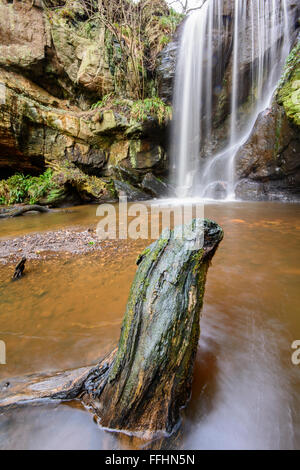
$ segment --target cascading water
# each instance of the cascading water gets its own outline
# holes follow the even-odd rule
[[[173,158],[173,177],[177,190],[178,197],[199,196],[203,198],[234,199],[235,179],[234,162],[237,151],[248,137],[260,112],[268,106],[290,49],[291,41],[290,25],[287,0],[206,0],[202,8],[190,15],[184,24],[177,63],[173,106],[174,110],[171,154]]]

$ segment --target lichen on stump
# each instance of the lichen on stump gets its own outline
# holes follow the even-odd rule
[[[199,323],[207,271],[211,260],[223,236],[223,231],[216,223],[206,220],[194,220],[185,226],[184,234],[189,237],[177,238],[180,227],[171,232],[167,229],[157,241],[144,251],[138,259],[138,269],[131,290],[124,319],[118,348],[110,364],[101,365],[102,369],[97,375],[98,383],[93,379],[87,382],[84,400],[98,415],[100,424],[104,427],[116,430],[125,430],[148,438],[159,433],[170,433],[178,423],[180,418],[180,408],[185,406],[190,396],[193,375],[194,361],[200,333]],[[202,234],[204,234],[204,243],[199,243]]]

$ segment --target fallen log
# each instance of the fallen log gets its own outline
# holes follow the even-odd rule
[[[49,208],[45,206],[35,205],[26,205],[22,206],[16,206],[12,208],[8,209],[6,209],[0,213],[0,218],[4,218],[17,217],[22,215],[28,212],[34,211],[42,213],[46,213],[51,211],[50,210]]]
[[[186,405],[190,396],[193,374],[194,362],[200,334],[200,312],[202,307],[207,270],[217,248],[223,237],[223,231],[215,222],[195,220],[185,227],[185,238],[177,238],[181,228],[177,228],[173,231],[164,231],[160,238],[142,253],[138,260],[138,269],[132,286],[122,327],[118,348],[94,368],[59,374],[51,378],[33,378],[34,384],[25,387],[11,381],[9,388],[0,384],[0,408],[39,399],[55,399],[66,400],[77,397],[96,414],[101,425],[106,428],[133,433],[148,438],[163,434],[170,434],[178,424],[180,419],[180,409]],[[204,243],[198,247],[199,236],[204,232]]]

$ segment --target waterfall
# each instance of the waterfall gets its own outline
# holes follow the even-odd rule
[[[196,196],[204,198],[234,199],[235,179],[235,156],[239,148],[248,138],[259,113],[268,106],[281,74],[283,66],[291,45],[290,21],[287,0],[206,0],[203,6],[188,16],[183,27],[177,62],[174,91],[171,153],[172,159],[172,177],[176,187],[178,197]]]

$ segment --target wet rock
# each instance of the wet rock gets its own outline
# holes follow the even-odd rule
[[[271,199],[298,199],[300,194],[300,129],[293,125],[287,116],[283,107],[274,100],[272,106],[260,114],[252,132],[247,142],[241,147],[236,156],[236,172],[238,177],[243,180],[236,188],[236,193],[239,198],[252,200]]]
[[[234,2],[230,1],[223,2],[223,20],[228,26],[227,31],[221,42],[221,50],[213,43],[213,56],[216,61],[217,67],[213,74],[213,106],[212,121],[213,127],[212,131],[207,140],[204,136],[202,142],[201,157],[205,158],[207,154],[220,152],[230,143],[228,137],[230,130],[231,104],[232,100],[233,52],[232,47],[233,43],[232,39],[234,10]],[[256,55],[253,56],[251,43],[252,31],[252,26],[249,21],[243,33],[243,52],[239,64],[239,83],[237,100],[238,106],[238,113],[237,130],[240,131],[247,128],[252,100],[256,100],[256,90],[252,88],[251,81],[252,83],[251,73],[258,67],[258,53],[264,53],[266,62],[270,48],[270,39],[265,41],[264,46],[264,50],[256,51]],[[291,19],[289,23],[290,25],[291,38],[296,38],[297,32],[297,21],[300,11],[299,6],[292,0],[287,0],[286,7]],[[290,110],[292,116],[295,113],[290,99],[285,101]],[[254,25],[254,36],[258,35],[257,25]],[[282,37],[278,37],[278,44],[282,41]],[[203,135],[205,136],[206,132],[203,128]]]
[[[90,35],[79,28],[86,14],[80,2],[69,2],[66,8],[45,8],[45,3],[40,1],[25,0],[21,2],[1,2],[0,9],[0,82],[5,86],[5,102],[0,102],[0,164],[1,176],[7,177],[16,172],[39,174],[43,172],[48,162],[70,162],[90,176],[107,176],[112,168],[126,157],[130,163],[128,169],[136,168],[142,171],[141,180],[147,169],[162,166],[165,159],[163,145],[165,137],[162,129],[155,120],[150,119],[132,124],[129,117],[110,110],[90,110],[92,105],[111,92],[119,92],[123,87],[124,95],[133,98],[127,88],[128,77],[119,76],[120,47],[107,27],[95,21]],[[123,56],[122,67],[131,66]],[[57,2],[47,2],[46,7],[52,7]],[[76,27],[72,18],[77,20]]]
[[[144,178],[141,185],[142,189],[148,193],[153,197],[158,198],[162,197],[166,197],[170,194],[170,189],[168,185],[154,176],[152,173],[148,173]]]
[[[236,172],[241,181],[237,183],[236,192],[237,196],[242,199],[259,200],[300,200],[300,105],[298,101],[300,77],[300,61],[299,57],[300,45],[299,38],[287,61],[286,67],[270,107],[259,115],[251,134],[246,143],[241,147],[236,156]]]
[[[265,200],[267,199],[267,195],[264,190],[264,186],[262,183],[245,179],[239,182],[236,187],[235,190],[236,197],[241,200],[260,201]]]
[[[119,197],[124,195],[127,197],[127,201],[130,202],[140,201],[144,201],[149,199],[149,196],[140,190],[136,188],[128,183],[124,182],[125,181],[114,180],[114,184],[115,188],[119,195]]]
[[[222,200],[226,198],[227,192],[227,188],[226,183],[222,182],[218,182],[215,184],[210,186],[207,190],[205,196],[210,198],[218,200]]]
[[[165,158],[165,153],[163,148],[155,143],[148,140],[132,140],[129,147],[129,158],[133,169],[144,170],[148,170],[148,169],[163,165]]]
[[[167,103],[172,103],[174,81],[175,77],[176,67],[176,63],[179,46],[179,37],[180,33],[178,32],[171,42],[166,46],[160,54],[158,60],[157,74],[158,78],[158,84],[159,96]]]

